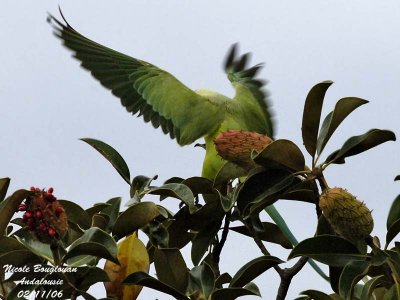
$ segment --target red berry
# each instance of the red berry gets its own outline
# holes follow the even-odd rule
[[[54,190],[51,186],[48,190],[48,193],[51,194],[52,194]]]
[[[63,207],[59,206],[58,205],[55,209],[55,212],[58,217],[61,213],[65,212],[64,211]]]
[[[46,231],[47,229],[47,225],[42,221],[41,223],[40,221],[39,227],[42,231]]]
[[[43,211],[38,210],[35,212],[35,216],[37,219],[41,219],[43,215],[42,212]]]
[[[48,233],[50,236],[54,236],[56,233],[56,231],[52,228],[51,227],[48,231]]]
[[[53,202],[57,199],[51,194],[45,194],[45,199],[49,202]]]
[[[19,206],[18,210],[21,211],[26,211],[26,207],[27,208],[25,204],[21,203]]]
[[[36,189],[33,185],[30,189],[32,191],[36,191]]]
[[[28,224],[28,228],[30,231],[34,231],[35,229],[34,225],[32,224]]]
[[[25,216],[27,218],[31,218],[33,215],[31,211],[26,211],[23,216]]]

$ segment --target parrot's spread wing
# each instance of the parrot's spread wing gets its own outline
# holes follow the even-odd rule
[[[238,104],[242,107],[243,115],[249,125],[247,130],[253,130],[267,135],[272,138],[274,133],[273,118],[267,93],[263,88],[265,82],[254,78],[262,66],[261,63],[247,69],[247,64],[250,54],[245,54],[240,57],[236,57],[237,44],[234,44],[228,54],[225,63],[225,70],[236,92],[234,99],[236,104]]]
[[[171,138],[175,138],[180,145],[187,145],[210,132],[217,129],[223,118],[220,109],[221,103],[211,101],[206,97],[200,96],[179,81],[175,77],[153,65],[123,54],[101,45],[85,37],[71,27],[63,17],[66,25],[50,15],[48,19],[52,22],[56,36],[62,40],[65,46],[73,51],[76,58],[81,61],[81,66],[90,71],[94,77],[100,81],[102,85],[111,90],[114,95],[120,98],[123,106],[133,114],[140,113],[146,122],[151,122],[155,128],[161,127],[164,133],[169,133]]]

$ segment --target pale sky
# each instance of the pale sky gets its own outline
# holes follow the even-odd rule
[[[0,148],[0,177],[12,177],[10,192],[20,188],[53,186],[57,197],[77,202],[85,208],[119,195],[127,202],[129,194],[128,186],[102,157],[78,138],[87,137],[100,139],[114,146],[128,162],[132,175],[160,176],[154,184],[160,184],[172,176],[188,177],[200,175],[204,152],[201,148],[182,147],[142,120],[127,114],[113,95],[98,84],[78,63],[53,35],[46,18],[48,12],[58,17],[58,3],[72,27],[93,40],[130,55],[152,63],[170,72],[192,89],[207,88],[232,96],[233,91],[221,68],[222,60],[231,43],[239,42],[241,52],[253,52],[252,63],[266,62],[260,78],[268,79],[268,85],[277,119],[276,138],[292,139],[305,153],[301,138],[301,120],[304,100],[310,88],[322,80],[332,80],[336,83],[328,90],[323,115],[332,110],[336,101],[344,96],[355,96],[367,99],[370,103],[358,109],[340,127],[326,149],[326,155],[337,149],[351,136],[361,134],[372,128],[392,129],[397,135],[400,131],[398,116],[400,110],[398,84],[400,77],[400,4],[396,1],[338,1],[237,1],[148,0],[134,1],[3,1],[0,16],[0,105],[0,134],[3,142]],[[373,233],[384,241],[386,219],[389,207],[400,190],[400,185],[392,180],[400,172],[399,143],[389,142],[356,157],[347,159],[346,165],[328,167],[326,177],[330,185],[346,188],[365,202],[373,212],[375,227]],[[285,201],[276,205],[300,240],[314,235],[316,220],[313,205]],[[223,259],[221,269],[233,275],[247,261],[261,255],[257,247],[249,240],[232,232],[222,253]],[[329,292],[331,288],[307,266],[293,281],[288,298],[293,299],[303,290],[314,288]],[[271,269],[256,280],[264,299],[275,298],[279,278]],[[173,299],[145,288],[139,299]],[[285,260],[289,252],[267,244],[271,253]],[[91,291],[99,298],[105,295],[101,285]],[[163,204],[176,211],[177,201],[170,199]],[[188,267],[193,266],[188,256]],[[253,296],[241,299],[258,299]],[[155,276],[153,268],[149,274]]]

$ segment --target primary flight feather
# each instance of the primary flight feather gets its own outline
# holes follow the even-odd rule
[[[228,78],[235,90],[235,95],[232,99],[213,91],[203,89],[195,91],[190,89],[169,73],[147,62],[126,55],[97,43],[85,37],[71,27],[62,15],[65,24],[50,15],[49,20],[53,26],[55,35],[61,39],[66,47],[73,51],[74,55],[81,63],[82,67],[86,69],[105,87],[121,100],[121,104],[125,107],[128,112],[142,116],[145,122],[151,122],[155,128],[161,127],[162,131],[183,146],[191,144],[202,136],[205,140],[206,155],[203,163],[202,176],[212,181],[226,162],[217,152],[214,142],[218,134],[231,130],[240,130],[254,132],[272,137],[274,133],[273,120],[267,95],[263,88],[265,83],[255,78],[262,65],[248,66],[249,53],[238,57],[236,44],[232,46],[225,61],[224,68]],[[270,205],[265,210],[295,246],[298,242],[274,206]],[[313,267],[321,276],[325,277],[322,271],[312,262]],[[231,178],[244,175],[239,171],[240,175],[235,173]]]
[[[212,180],[225,162],[218,156],[214,146],[214,140],[218,133],[231,129],[253,131],[273,137],[273,125],[267,95],[263,89],[264,82],[254,78],[262,65],[257,65],[247,69],[248,53],[238,58],[236,54],[237,45],[232,46],[225,62],[225,71],[235,90],[235,95],[232,99],[213,91],[201,89],[194,92],[169,73],[147,62],[126,55],[99,44],[85,37],[71,27],[64,18],[65,24],[51,16],[54,32],[63,42],[66,47],[73,51],[76,58],[81,61],[82,67],[90,71],[93,76],[105,87],[121,100],[121,104],[130,112],[142,116],[145,122],[151,122],[155,128],[161,127],[162,131],[177,141],[180,146],[191,144],[198,139],[204,137],[206,142],[206,155],[203,165],[202,175]]]

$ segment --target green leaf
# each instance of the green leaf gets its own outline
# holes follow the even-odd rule
[[[232,300],[240,297],[249,295],[253,296],[257,296],[261,297],[260,291],[259,290],[257,286],[253,283],[249,283],[249,284],[242,288],[243,287],[233,287],[218,289],[213,292],[211,296],[211,300],[228,300],[226,299]]]
[[[213,182],[210,180],[206,178],[202,177],[191,177],[182,181],[181,183],[189,187],[192,192],[194,195],[203,194],[212,194],[214,193],[213,186]]]
[[[68,217],[68,221],[76,224],[85,229],[89,228],[91,224],[91,219],[87,212],[80,206],[77,204],[73,202],[65,200],[58,200],[65,210],[66,213]]]
[[[368,257],[365,255],[361,255],[356,247],[350,242],[340,237],[331,235],[320,235],[315,237],[303,240],[293,249],[289,256],[289,259],[300,256],[306,256],[331,266],[345,266],[349,261],[356,260],[364,260]]]
[[[114,226],[117,219],[119,215],[120,209],[121,199],[120,197],[116,197],[107,201],[106,203],[111,205],[104,208],[101,212],[103,214],[107,215],[109,220],[107,227],[107,232],[111,231]]]
[[[321,115],[322,107],[325,95],[327,90],[333,82],[331,81],[324,81],[314,86],[307,95],[303,112],[302,125],[302,133],[303,143],[308,153],[313,157],[315,156],[318,132]]]
[[[114,225],[112,233],[120,238],[121,238],[130,234],[146,225],[159,215],[159,211],[156,205],[152,202],[141,202],[131,206],[122,213],[119,216]]]
[[[262,222],[263,226],[264,229],[260,232],[258,232],[258,236],[261,240],[273,243],[278,244],[287,249],[291,249],[293,248],[292,244],[288,239],[282,232],[281,230],[276,224],[268,222]],[[234,231],[250,237],[252,237],[251,233],[250,233],[246,227],[247,226],[239,226],[235,227],[230,227],[230,229]]]
[[[351,300],[353,295],[353,290],[357,283],[368,273],[369,263],[365,261],[350,261],[344,268],[341,274],[339,281],[339,292],[340,296],[347,300],[347,299]]]
[[[367,281],[364,286],[362,292],[360,299],[371,299],[371,297],[373,293],[375,288],[384,281],[384,275],[379,275],[381,276],[374,277]]]
[[[78,256],[89,255],[97,257],[104,258],[118,264],[117,253],[118,251],[117,244],[113,238],[109,234],[102,230],[96,227],[92,227],[86,231],[79,239],[72,243],[67,254],[63,257],[63,261],[66,261],[71,258]]]
[[[213,186],[217,187],[220,185],[224,185],[231,180],[234,179],[245,176],[249,173],[246,170],[234,163],[230,162],[226,162],[218,171],[218,172],[214,179]]]
[[[89,216],[91,218],[96,214],[100,212],[105,208],[111,205],[107,203],[97,203],[93,206],[85,210],[86,212]]]
[[[156,248],[166,248],[168,247],[169,237],[169,233],[164,224],[156,220],[154,220],[147,225],[143,228],[142,229],[143,232],[147,234],[152,245]]]
[[[396,283],[391,286],[391,287],[385,294],[383,300],[391,300],[400,299],[400,284],[398,283]]]
[[[130,191],[130,196],[133,198],[135,194],[141,194],[141,191],[142,193],[144,189],[148,188],[153,180],[157,179],[158,176],[153,176],[152,178],[141,175],[140,175],[133,178]]]
[[[222,286],[224,284],[228,284],[232,279],[232,278],[229,273],[226,272],[222,274],[216,279],[215,284],[215,286]]]
[[[396,221],[400,219],[400,196],[399,194],[393,202],[389,211],[389,212],[386,225],[387,229],[388,230]]]
[[[1,178],[0,181],[0,202],[2,202],[5,198],[7,191],[9,187],[10,182],[10,178]]]
[[[395,141],[396,137],[392,131],[386,130],[375,129],[371,129],[371,130],[362,135],[352,137],[347,140],[340,149],[331,154],[324,163],[334,163],[339,164],[345,162],[345,158],[361,153],[390,140]]]
[[[189,213],[187,207],[183,207],[173,216],[173,220],[167,228],[169,235],[168,248],[178,248],[180,249],[187,245],[191,240],[194,234],[188,232],[189,228],[187,224],[187,218],[189,217]]]
[[[46,244],[41,242],[29,232],[26,230],[22,230],[19,232],[19,236],[15,236],[15,238],[33,253],[40,257],[41,257],[49,261],[53,262],[53,255],[49,244]]]
[[[193,294],[198,292],[206,299],[208,299],[210,295],[213,291],[215,287],[215,275],[212,269],[207,263],[203,262],[200,266],[197,266],[190,270],[189,275],[190,277],[188,291],[189,294]]]
[[[302,295],[309,296],[306,298],[303,299],[321,300],[333,300],[333,298],[326,294],[320,291],[310,289],[310,290],[303,291],[299,294]]]
[[[323,150],[326,144],[330,138],[337,128],[348,115],[357,108],[362,105],[368,103],[368,101],[360,98],[352,97],[341,98],[337,103],[333,111],[327,115],[321,127],[320,133],[317,140],[317,153],[320,154]]]
[[[184,299],[189,299],[187,296],[174,288],[165,283],[164,283],[149,275],[143,272],[136,272],[127,276],[123,282],[125,284],[132,284],[141,285],[161,292],[172,296],[176,298],[181,300]]]
[[[156,247],[154,254],[154,263],[158,279],[163,282],[171,286],[181,292],[185,294],[188,283],[189,277],[188,269],[185,262],[179,250],[171,248],[167,249],[157,249]]]
[[[387,232],[386,237],[386,245],[390,245],[389,244],[397,235],[400,231],[400,219],[397,219],[390,227]]]
[[[218,232],[220,228],[222,220],[218,220],[220,221],[212,222],[208,223],[200,232],[198,232],[192,242],[191,254],[191,258],[194,265],[198,265],[212,242],[215,236]]]
[[[194,196],[192,192],[189,187],[183,184],[175,183],[169,183],[159,187],[155,187],[151,188],[147,191],[145,191],[149,194],[153,194],[162,196],[166,196],[173,197],[179,199],[183,202],[189,207],[189,211],[192,213],[196,211],[197,209],[194,202]]]
[[[4,235],[7,227],[10,222],[10,221],[13,216],[18,210],[18,208],[21,203],[31,192],[26,190],[21,189],[15,192],[10,196],[0,203],[0,235]]]
[[[288,170],[280,169],[273,170],[269,169],[258,173],[253,174],[247,178],[238,188],[235,192],[237,206],[242,215],[247,215],[250,207],[256,203],[260,204],[259,211],[262,210],[264,205],[267,206],[276,201],[283,192],[287,190],[293,180],[293,176]],[[273,201],[266,203],[263,202],[271,200]]]
[[[242,287],[250,282],[266,271],[272,267],[277,265],[283,262],[283,261],[276,257],[272,256],[262,256],[252,260],[241,267],[237,273],[233,277],[228,287]]]
[[[109,161],[116,170],[125,181],[130,185],[130,172],[128,167],[126,163],[122,157],[114,148],[107,144],[99,140],[88,138],[82,138],[81,140],[85,142],[94,148]]]
[[[283,167],[287,168],[293,171],[303,171],[305,167],[305,160],[303,155],[301,151],[296,144],[288,140],[281,139],[273,142],[264,149],[259,153],[255,152],[252,153],[252,157],[256,163],[268,169],[270,168]]]

